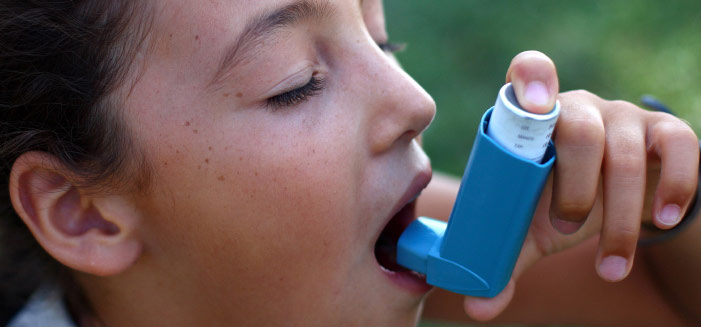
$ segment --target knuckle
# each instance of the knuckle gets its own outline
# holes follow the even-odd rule
[[[599,116],[583,114],[563,120],[561,125],[557,132],[557,138],[556,140],[571,146],[590,146],[603,145],[605,138],[605,130],[603,122]]]
[[[576,89],[578,90],[573,90],[561,93],[561,97],[562,97],[564,101],[568,101],[579,98],[580,99],[586,99],[593,100],[593,102],[597,102],[601,100],[601,98],[594,94],[586,90],[580,89]]]
[[[622,224],[618,224],[613,226],[607,234],[605,240],[609,249],[622,249],[627,250],[636,244],[639,233],[639,229],[634,226],[636,225]]]
[[[623,129],[618,130],[614,129],[611,133],[607,132],[607,142],[605,152],[605,158],[607,167],[616,171],[616,173],[629,173],[640,174],[644,169],[646,160],[646,152],[644,136],[638,133]]]
[[[629,102],[622,100],[612,100],[607,102],[607,106],[610,110],[611,114],[618,116],[622,116],[625,118],[629,118],[629,115],[633,112],[638,111],[642,113],[644,110],[633,104]]]
[[[687,124],[680,120],[673,118],[674,119],[662,121],[654,125],[652,131],[653,135],[662,140],[669,140],[679,142],[685,142],[696,148],[697,138],[694,132]]]
[[[612,106],[614,106],[619,108],[622,110],[626,110],[631,108],[632,107],[638,108],[637,107],[631,103],[624,100],[620,100],[618,99],[616,100],[611,100],[607,102]]]
[[[607,160],[607,169],[613,174],[623,178],[636,178],[641,177],[645,174],[644,163],[642,156],[632,152],[633,151],[622,151],[611,156],[611,159]]]
[[[609,104],[616,107],[620,110],[635,110],[644,111],[634,104],[624,100],[616,99],[617,100],[613,100],[609,101]]]
[[[658,111],[650,111],[649,114],[653,120],[660,122],[667,121],[674,121],[679,119],[669,113]]]

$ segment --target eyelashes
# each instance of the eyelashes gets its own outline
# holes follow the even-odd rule
[[[315,76],[312,76],[308,83],[303,86],[269,98],[267,100],[267,106],[274,111],[286,107],[294,106],[308,100],[308,98],[318,95],[324,88],[324,80]]]
[[[266,101],[267,107],[274,111],[288,107],[292,107],[302,103],[312,97],[319,95],[324,88],[325,84],[325,80],[316,76],[312,76],[310,80],[304,85],[300,87],[269,98]],[[388,54],[392,54],[403,51],[405,48],[405,44],[401,43],[386,42],[377,44],[382,51]]]
[[[402,43],[387,42],[383,43],[378,43],[378,47],[384,52],[391,54],[397,53],[402,51],[406,48],[406,44]]]

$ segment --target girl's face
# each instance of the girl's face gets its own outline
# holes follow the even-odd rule
[[[394,58],[377,46],[387,41],[381,0],[184,0],[160,2],[155,12],[150,54],[143,59],[143,71],[126,101],[126,121],[153,167],[153,182],[150,194],[140,197],[136,205],[143,219],[139,234],[144,243],[144,254],[127,275],[141,276],[141,299],[153,298],[152,309],[161,307],[168,314],[189,316],[193,321],[291,324],[302,321],[321,325],[356,324],[409,324],[415,321],[428,288],[417,276],[383,269],[376,256],[376,242],[393,216],[414,215],[409,209],[397,214],[428,183],[431,173],[429,160],[415,139],[433,119],[436,107],[430,96],[398,66]]]

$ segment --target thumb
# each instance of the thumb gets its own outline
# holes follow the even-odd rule
[[[493,298],[465,297],[463,305],[465,311],[472,319],[483,322],[496,318],[501,313],[504,311],[512,299],[514,294],[515,282],[513,278],[512,278],[502,292]]]
[[[506,81],[512,83],[517,99],[523,109],[532,113],[541,114],[545,114],[551,111],[554,107],[559,91],[559,85],[556,68],[552,60],[543,53],[536,51],[526,51],[519,54],[513,59],[507,72]]]

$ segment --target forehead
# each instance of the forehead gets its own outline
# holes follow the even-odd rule
[[[370,3],[379,3],[379,1],[343,0],[159,0],[156,18],[155,31],[162,41],[164,36],[189,34],[198,33],[202,36],[214,36],[224,33],[229,33],[229,37],[235,37],[251,19],[287,5],[305,2],[321,4],[329,4],[333,7],[339,7],[344,4],[365,2]]]
[[[157,73],[164,81],[166,76],[182,83],[210,86],[220,78],[220,72],[226,72],[228,67],[224,65],[228,53],[247,26],[255,19],[292,4],[307,2],[332,8],[329,10],[337,13],[336,17],[350,15],[359,18],[360,13],[368,32],[378,41],[386,39],[381,0],[164,0],[157,0],[151,34],[151,49],[146,59],[148,70]]]
[[[146,59],[147,74],[159,81],[169,80],[171,89],[195,85],[202,85],[213,75],[222,50],[237,37],[249,19],[266,8],[274,7],[289,1],[257,0],[157,0],[151,31],[151,48]]]
[[[318,7],[342,8],[348,13],[351,4],[360,9],[361,0],[251,0],[227,1],[207,0],[161,0],[154,21],[152,35],[155,58],[164,64],[177,59],[181,69],[194,64],[201,73],[213,73],[214,67],[226,54],[225,50],[233,45],[237,39],[255,19],[260,18],[284,7],[299,3],[307,3],[318,4]],[[381,3],[377,0],[369,0],[363,4],[364,9],[372,9]],[[377,24],[368,24],[369,30],[378,29]]]
[[[244,25],[246,18],[252,15],[255,9],[267,1],[261,1],[257,6],[255,1],[177,0],[164,0],[159,2],[159,7],[155,16],[153,34],[156,52],[160,58],[166,58],[186,52],[193,47],[193,40],[200,44],[206,40],[223,40],[225,36],[231,36]]]
[[[157,13],[154,26],[154,32],[157,36],[155,40],[162,44],[174,43],[172,39],[176,39],[184,37],[211,38],[217,39],[223,37],[231,39],[237,36],[252,19],[288,5],[305,2],[315,3],[321,6],[328,5],[332,8],[342,8],[347,9],[353,7],[362,8],[363,12],[372,13],[373,20],[364,16],[369,29],[375,29],[379,27],[377,19],[384,23],[381,0],[159,0]],[[171,48],[164,47],[168,50],[175,50]]]

